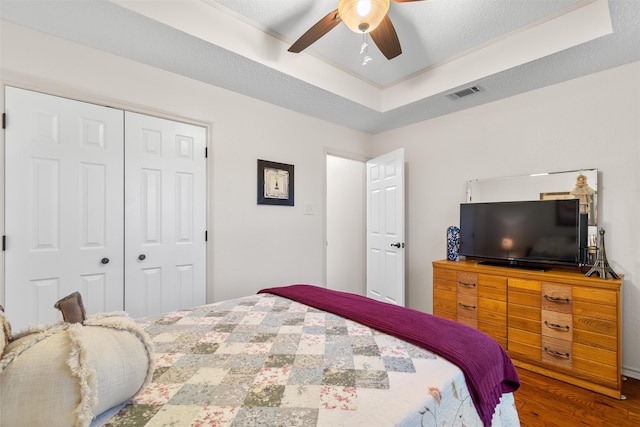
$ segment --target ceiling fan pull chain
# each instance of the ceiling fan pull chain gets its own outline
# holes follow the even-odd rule
[[[360,48],[360,53],[361,55],[365,54],[366,56],[368,49],[368,44],[366,40],[366,33],[363,33],[363,41]]]
[[[364,66],[368,64],[372,59],[371,57],[367,55],[368,51],[368,44],[366,39],[367,35],[367,33],[363,33],[363,43],[361,44],[360,53],[361,55],[365,55],[363,59],[362,65]]]

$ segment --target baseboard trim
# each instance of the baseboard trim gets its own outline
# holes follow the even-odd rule
[[[636,379],[640,380],[640,370],[638,369],[627,368],[623,367],[622,370],[622,375]]]

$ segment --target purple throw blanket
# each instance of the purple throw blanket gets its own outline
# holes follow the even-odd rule
[[[493,413],[503,393],[516,391],[520,385],[518,374],[505,350],[494,340],[484,333],[463,324],[414,310],[381,302],[358,295],[331,290],[311,285],[293,285],[289,286],[263,289],[257,293],[268,293],[284,297],[321,310],[335,314],[397,337],[438,354],[458,366],[463,372],[474,403],[484,426],[490,426]]]

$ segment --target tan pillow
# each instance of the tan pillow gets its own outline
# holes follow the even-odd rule
[[[100,413],[133,397],[150,382],[154,366],[153,348],[150,338],[134,321],[119,312],[119,315],[101,315],[89,317],[84,326],[80,323],[62,323],[42,328],[11,342],[0,362],[0,412],[2,416],[2,425],[49,426],[88,426],[93,418]]]
[[[2,357],[11,337],[11,330],[10,325],[4,314],[4,308],[0,304],[0,358]]]

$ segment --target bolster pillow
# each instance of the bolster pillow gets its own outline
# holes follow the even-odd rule
[[[88,426],[96,415],[131,398],[149,384],[154,368],[153,347],[150,338],[137,324],[124,313],[95,315],[82,323],[60,323],[31,330],[10,342],[6,348],[0,362],[0,412],[3,425],[48,426]]]

